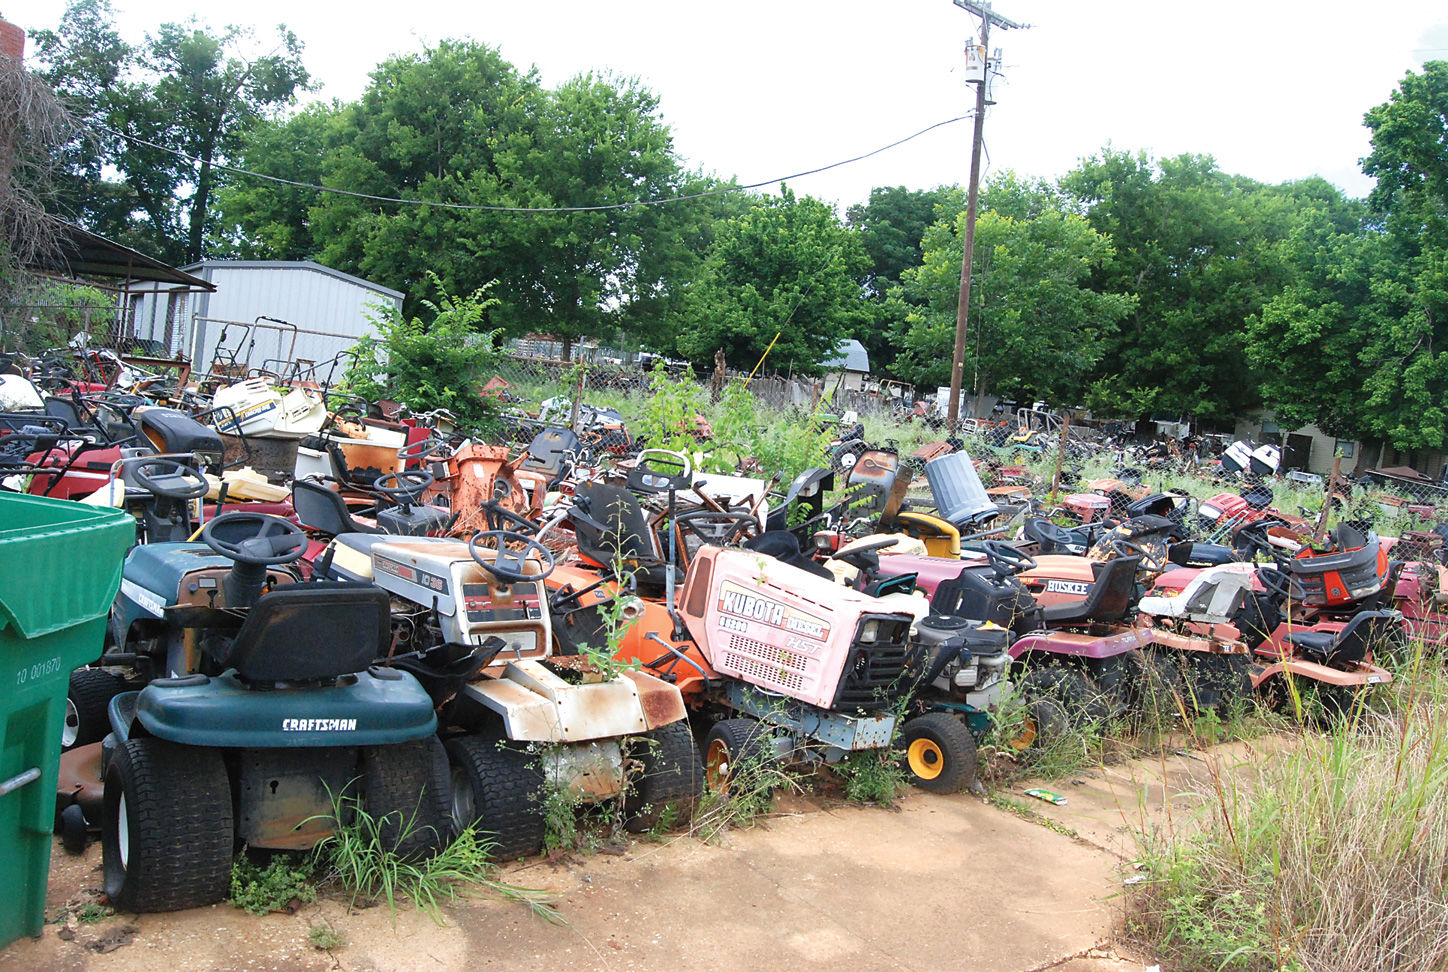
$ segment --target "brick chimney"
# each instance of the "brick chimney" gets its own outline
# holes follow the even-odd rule
[[[0,60],[12,60],[19,61],[23,59],[26,35],[23,29],[0,19]]]

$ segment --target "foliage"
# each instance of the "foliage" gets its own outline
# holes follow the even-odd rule
[[[248,131],[308,88],[309,76],[301,61],[301,43],[282,26],[272,50],[257,54],[250,30],[232,26],[217,32],[193,18],[183,23],[163,23],[137,47],[124,42],[115,30],[109,0],[72,0],[57,30],[36,32],[38,57],[49,66],[45,76],[89,124],[90,132],[67,153],[72,164],[66,204],[100,234],[130,242],[173,262],[196,261],[206,255],[206,241],[215,221],[211,203],[221,177],[215,165],[233,161]]]
[[[308,943],[313,947],[322,951],[331,951],[343,947],[347,944],[347,937],[345,933],[325,924],[318,924],[310,927],[308,934]]]
[[[359,101],[317,108],[259,129],[247,147],[245,163],[252,170],[372,195],[497,209],[458,210],[416,205],[393,205],[307,190],[238,185],[222,198],[232,245],[259,256],[307,255],[406,292],[405,312],[412,315],[428,288],[428,273],[436,273],[449,291],[466,292],[494,280],[494,322],[508,333],[546,332],[570,343],[580,336],[610,334],[623,327],[649,339],[664,339],[660,322],[709,237],[712,217],[729,206],[713,197],[665,206],[629,206],[641,200],[686,195],[713,188],[716,181],[683,172],[655,95],[630,78],[585,73],[547,90],[534,71],[520,72],[495,49],[469,40],[444,40],[419,54],[395,56],[380,64]],[[507,207],[571,210],[520,215]]]
[[[773,341],[765,367],[776,372],[821,373],[820,362],[836,356],[840,342],[871,319],[859,295],[868,260],[858,235],[840,225],[829,205],[809,197],[799,199],[786,188],[780,198],[761,199],[747,212],[718,225],[715,240],[674,321],[677,349],[695,363],[708,362],[720,348],[730,366],[750,372]]]
[[[1109,263],[1114,253],[1108,238],[1092,229],[1084,218],[1046,206],[1033,219],[984,211],[977,220],[965,382],[979,393],[989,390],[1001,396],[1023,396],[1061,402],[1079,401],[1117,323],[1132,310],[1135,300],[1119,293],[1098,293],[1087,286],[1093,271]],[[895,369],[920,385],[949,384],[956,326],[965,216],[960,216],[934,224],[926,233],[924,265],[905,272],[901,294],[914,306],[906,315],[905,349]]]
[[[247,854],[239,854],[233,861],[231,882],[230,903],[252,915],[263,915],[273,912],[287,910],[293,901],[307,903],[317,900],[315,861],[309,857],[295,858],[288,854],[278,852],[264,867],[257,865]]]
[[[842,780],[846,799],[856,802],[874,803],[884,807],[892,806],[911,787],[897,752],[888,748],[852,751],[831,768]]]
[[[834,436],[833,427],[822,421],[821,412],[828,407],[829,395],[822,396],[813,409],[803,414],[793,409],[782,415],[761,408],[743,380],[735,380],[725,387],[713,425],[716,462],[721,452],[735,457],[735,465],[717,471],[731,472],[752,457],[760,469],[779,475],[782,482],[787,484],[807,469],[828,465],[828,454]]]
[[[661,449],[692,455],[699,445],[695,432],[698,418],[707,406],[707,397],[703,387],[697,381],[691,366],[677,377],[669,375],[663,362],[658,361],[649,375],[647,395],[638,416],[630,425],[639,441],[648,448]]]
[[[1180,829],[1141,835],[1139,852],[1151,878],[1133,887],[1128,904],[1128,927],[1177,968],[1194,969],[1439,968],[1448,958],[1448,917],[1441,908],[1448,886],[1448,727],[1441,672],[1423,672],[1402,707],[1387,716],[1356,710],[1326,734],[1303,734],[1291,749],[1260,766],[1260,779],[1247,784],[1216,776],[1204,796],[1205,813]]]
[[[482,887],[506,899],[522,902],[537,914],[551,921],[559,920],[546,892],[518,887],[497,880],[488,854],[492,843],[469,826],[438,852],[423,859],[399,856],[393,848],[406,843],[416,824],[415,818],[404,821],[401,827],[386,827],[353,797],[333,794],[330,818],[334,829],[313,847],[310,858],[322,880],[335,881],[355,899],[385,902],[394,915],[399,900],[410,901],[440,925],[444,924],[441,905],[464,899],[468,886]]]
[[[1091,284],[1099,293],[1135,294],[1139,301],[1107,338],[1086,402],[1097,413],[1141,418],[1155,412],[1221,420],[1258,405],[1256,375],[1245,374],[1244,322],[1291,279],[1292,267],[1279,247],[1303,213],[1319,207],[1340,220],[1351,210],[1338,191],[1319,178],[1272,187],[1220,172],[1209,156],[1185,155],[1154,162],[1147,157],[1107,148],[1064,177],[1059,184],[1068,201],[1085,213],[1093,229],[1111,239],[1116,256],[1094,268]]]
[[[5,315],[5,320],[0,323],[0,347],[35,354],[43,350],[65,345],[79,332],[108,336],[118,310],[114,297],[96,287],[42,278],[34,278],[11,295],[18,313]]]
[[[55,180],[56,156],[69,137],[75,122],[48,85],[13,59],[0,60],[0,297],[8,296],[26,268],[57,264],[57,228],[49,214]]]
[[[456,418],[461,428],[474,432],[494,431],[498,421],[497,400],[483,397],[479,390],[495,369],[498,358],[494,345],[499,332],[486,329],[496,302],[485,287],[461,297],[449,296],[435,275],[430,279],[441,293],[436,303],[424,299],[421,306],[431,314],[431,321],[406,317],[393,306],[375,304],[370,319],[379,334],[362,338],[354,348],[355,358],[344,379],[349,389],[370,401],[384,398],[400,402],[416,413],[446,407]]]

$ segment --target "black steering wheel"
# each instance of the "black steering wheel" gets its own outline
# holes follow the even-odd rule
[[[403,447],[396,452],[397,457],[405,462],[418,461],[437,455],[449,446],[447,441],[439,436],[433,435],[427,438]]]
[[[1052,521],[1044,517],[1030,519],[1028,524],[1029,532],[1033,532],[1051,545],[1052,550],[1059,549],[1068,549],[1073,546],[1078,547],[1082,546],[1080,538],[1076,535]]]
[[[887,537],[863,545],[854,547],[848,551],[838,552],[832,555],[832,559],[836,559],[861,570],[870,570],[878,567],[878,556],[871,558],[865,556],[886,548],[894,546],[900,541],[895,537]]]
[[[507,508],[494,501],[482,502],[480,506],[485,515],[485,521],[491,531],[501,531],[508,527],[517,528],[513,531],[530,536],[536,535],[541,528],[538,524]]]
[[[1301,600],[1306,597],[1306,590],[1297,578],[1286,571],[1275,567],[1264,567],[1257,568],[1256,575],[1263,587],[1268,593],[1292,600]]]
[[[419,469],[391,473],[380,476],[374,481],[371,488],[399,505],[417,502],[425,490],[434,484],[435,478],[431,472]],[[393,485],[385,485],[390,480]]]
[[[988,563],[999,578],[1003,579],[1037,567],[1037,561],[1014,546],[1004,541],[996,540],[981,541],[980,548],[985,555]]]
[[[202,497],[210,490],[210,484],[198,470],[184,462],[178,460],[157,458],[140,462],[131,467],[131,473],[138,483],[156,496],[180,500],[188,500]]]
[[[757,532],[759,528],[759,519],[752,514],[744,512],[718,511],[705,508],[684,511],[675,517],[676,522],[690,534],[707,544],[727,545],[749,531]]]
[[[306,550],[309,540],[301,528],[290,521],[274,515],[246,512],[229,512],[214,518],[205,525],[201,533],[201,540],[215,552],[243,564],[262,566],[281,565],[295,560]],[[222,532],[244,532],[248,526],[254,530],[253,535],[238,541],[223,539],[217,532],[222,527],[231,529]]]
[[[1109,539],[1110,545],[1116,552],[1127,555],[1137,555],[1140,559],[1138,567],[1154,573],[1158,573],[1164,570],[1166,565],[1166,558],[1164,554],[1160,555],[1151,552],[1142,544],[1125,536],[1113,535]]]
[[[1265,554],[1275,562],[1280,562],[1282,555],[1270,542],[1268,532],[1271,527],[1284,525],[1281,521],[1264,519],[1240,527],[1232,539],[1232,547],[1250,560],[1260,554]]]
[[[555,563],[552,551],[537,541],[520,533],[504,530],[477,531],[468,542],[469,553],[475,561],[505,583],[513,583],[529,580],[541,580],[553,571]],[[536,551],[540,556],[543,568],[539,573],[531,575],[524,572],[528,555]],[[497,549],[491,561],[485,559],[485,554],[476,547],[480,540],[494,540]],[[523,544],[523,549],[518,551],[507,549],[510,543]]]

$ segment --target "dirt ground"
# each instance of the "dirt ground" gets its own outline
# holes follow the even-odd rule
[[[565,925],[548,924],[517,904],[480,897],[447,909],[445,927],[407,907],[393,917],[385,907],[351,908],[345,899],[325,898],[294,913],[252,917],[226,904],[167,915],[119,915],[91,924],[48,924],[40,938],[20,940],[0,952],[0,970],[84,970],[88,972],[153,972],[157,969],[385,972],[389,970],[750,968],[764,970],[957,968],[1017,972],[1143,972],[1151,957],[1118,942],[1121,883],[1131,877],[1132,832],[1139,827],[1186,825],[1208,803],[1199,790],[1214,774],[1241,775],[1284,744],[1270,739],[1107,766],[1047,785],[1069,801],[1057,807],[1022,795],[1029,783],[997,791],[997,806],[966,794],[939,796],[914,790],[896,810],[841,805],[803,797],[782,798],[770,818],[710,845],[686,836],[659,843],[638,840],[622,852],[511,864],[502,879],[555,893]],[[66,856],[56,842],[48,896],[51,916],[71,902],[94,900],[100,881],[98,844],[81,857]],[[347,944],[325,953],[308,944],[308,932],[323,924],[345,936]]]

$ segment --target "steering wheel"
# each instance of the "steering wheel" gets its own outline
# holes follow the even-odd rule
[[[986,557],[988,563],[999,578],[1003,579],[1038,566],[1037,561],[1009,543],[998,540],[986,540],[981,542],[980,547]]]
[[[415,469],[387,474],[377,477],[371,488],[399,505],[417,502],[422,493],[436,481],[434,475],[425,470]],[[393,481],[394,485],[384,485],[389,480]]]
[[[707,544],[726,545],[750,530],[758,531],[759,521],[753,514],[742,512],[718,511],[700,508],[677,514],[675,521],[689,533]]]
[[[405,462],[418,461],[437,455],[449,446],[447,441],[439,436],[433,435],[427,438],[403,447],[396,452],[397,457]]]
[[[1134,554],[1140,558],[1139,567],[1153,573],[1158,573],[1164,570],[1166,565],[1165,556],[1156,554],[1150,551],[1143,545],[1129,538],[1119,535],[1114,535],[1109,538],[1110,546],[1118,553],[1129,555]]]
[[[479,505],[485,516],[485,520],[490,530],[495,531],[504,530],[503,524],[516,528],[516,532],[531,536],[537,534],[540,529],[540,525],[511,510],[504,507],[494,501],[488,501]]]
[[[1072,546],[1081,546],[1080,539],[1070,531],[1044,517],[1032,518],[1029,522],[1030,529],[1051,544],[1053,549],[1068,549]],[[1000,541],[990,541],[996,544]]]
[[[553,571],[555,563],[552,551],[537,541],[520,533],[504,530],[477,531],[468,542],[468,550],[474,561],[505,583],[513,583],[529,580],[541,580]],[[528,555],[535,551],[540,554],[543,569],[540,573],[532,575],[525,573],[525,566]],[[485,559],[485,553],[477,548],[479,540],[493,540],[496,544],[496,552],[491,562]],[[507,545],[511,543],[522,544],[525,548],[520,551],[509,550]]]
[[[1280,561],[1281,553],[1269,542],[1268,531],[1271,527],[1284,525],[1279,520],[1260,520],[1240,527],[1232,539],[1232,547],[1250,559],[1254,558],[1259,554],[1265,554],[1274,561]]]
[[[131,467],[131,472],[137,483],[157,496],[180,500],[196,499],[205,495],[210,490],[210,484],[198,470],[180,460],[159,458],[140,462]]]
[[[1285,598],[1296,600],[1300,600],[1306,597],[1306,591],[1299,580],[1286,571],[1273,567],[1258,567],[1256,574],[1258,579],[1267,592]]]
[[[894,546],[900,541],[894,537],[887,537],[863,545],[854,547],[848,551],[838,552],[832,555],[832,559],[838,560],[862,570],[868,570],[878,566],[878,557],[874,558],[875,564],[863,556],[867,554],[872,554],[879,550]]]
[[[309,540],[301,528],[290,521],[274,515],[246,512],[229,512],[214,518],[205,525],[201,533],[201,540],[213,551],[243,564],[265,566],[285,564],[295,560],[306,550]],[[217,527],[243,528],[253,526],[255,534],[241,541],[223,540],[217,533]]]

